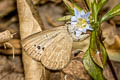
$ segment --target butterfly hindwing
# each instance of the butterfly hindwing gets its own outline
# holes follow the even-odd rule
[[[66,31],[65,33],[61,33],[57,36],[55,38],[52,44],[51,44],[46,48],[45,48],[42,56],[41,59],[42,64],[49,69],[56,70],[64,68],[69,62],[70,60],[71,55],[72,43],[72,39],[68,34]]]
[[[64,67],[69,63],[71,52],[72,44],[72,40],[67,31],[67,28],[65,27],[61,27],[59,28],[58,28],[50,30],[44,31],[40,33],[41,32],[37,33],[36,33],[30,36],[23,40],[22,41],[22,45],[24,49],[27,53],[29,55],[33,58],[37,60],[43,62],[41,63],[49,69],[54,69],[52,70],[59,69],[60,69]]]

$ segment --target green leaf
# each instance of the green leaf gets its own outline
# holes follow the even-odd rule
[[[90,53],[93,60],[96,64],[102,68],[104,68],[104,67],[106,63],[107,57],[107,53],[105,48],[101,40],[101,34],[100,36],[99,31],[93,31],[91,35],[90,44],[90,46],[89,50],[90,48]]]
[[[68,16],[64,16],[62,17],[57,19],[57,21],[67,21],[71,19],[71,15],[66,15]]]
[[[67,7],[70,12],[74,15],[74,11],[73,8],[74,8],[72,3],[68,0],[63,0],[63,1]]]
[[[107,2],[109,0],[101,0],[98,4],[98,11],[97,9],[98,13],[104,6]]]
[[[92,7],[95,2],[96,4],[96,0],[85,0],[90,10],[92,11],[92,8],[94,7]]]
[[[91,9],[91,5],[89,4],[89,0],[85,0],[89,8]]]
[[[119,15],[120,15],[120,2],[119,4],[114,7],[114,8],[109,11],[101,18],[100,22],[102,23],[104,21],[108,20],[113,17]]]
[[[108,0],[86,0],[87,5],[88,3],[89,8],[92,13],[92,16],[96,24],[98,21],[98,14],[101,9],[105,4],[107,1]]]
[[[97,22],[98,12],[97,11],[98,7],[98,3],[97,2],[99,1],[95,0],[86,0],[86,2],[89,8],[92,13],[92,16],[95,22]]]
[[[102,69],[95,64],[92,59],[90,55],[89,48],[85,54],[83,61],[84,66],[85,68],[93,79],[96,80],[105,80],[105,79],[102,73]]]
[[[95,22],[96,24],[97,22],[98,16],[98,12],[97,11],[98,7],[96,3],[93,3],[92,6],[92,15]]]

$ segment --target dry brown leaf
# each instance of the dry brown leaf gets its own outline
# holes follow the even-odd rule
[[[35,32],[40,32],[41,30],[42,27],[43,29],[43,25],[39,15],[38,14],[33,5],[31,0],[17,0],[17,4],[19,16],[20,25],[20,29],[21,39],[23,39],[32,34],[37,33]],[[25,73],[25,80],[47,80],[49,72],[41,65],[41,63],[36,61],[27,55],[26,54],[23,50],[23,55],[22,55],[24,67]]]

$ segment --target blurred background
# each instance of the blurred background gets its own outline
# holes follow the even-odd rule
[[[19,23],[17,9],[16,0],[0,0],[0,32],[7,30],[8,30],[12,33],[17,33],[13,36],[15,37],[8,42],[14,46],[15,50],[15,57],[13,60],[12,53],[13,55],[12,49],[10,46],[6,46],[7,48],[5,49],[3,44],[0,44],[0,80],[24,80],[24,74],[22,62],[20,39],[19,30]],[[104,43],[105,46],[107,50],[109,56],[111,60],[117,75],[119,79],[120,80],[120,16],[116,16],[108,21],[104,22],[101,27],[102,27],[103,37],[105,38]],[[56,21],[56,19],[66,15],[69,14],[70,14],[67,9],[62,0],[32,0],[37,9],[38,10],[44,24],[46,30],[47,29],[48,29],[64,25],[65,22],[60,22]],[[63,80],[66,78],[61,75],[67,75],[67,80],[92,80],[85,70],[83,66],[81,61],[76,58],[80,58],[84,55],[79,54],[81,55],[73,56],[73,59],[69,65],[64,69],[62,74],[60,71],[51,71],[50,80]],[[102,10],[100,14],[101,16],[105,14],[106,12],[112,8],[117,4],[120,3],[120,0],[108,0],[108,2]],[[85,52],[89,44],[89,39],[88,39],[81,43],[73,43],[73,50],[75,50],[79,48]],[[109,66],[106,66],[104,73],[107,79],[108,80],[114,80],[114,79],[109,68]],[[82,0],[75,0],[81,7],[85,7],[84,6],[81,1]]]

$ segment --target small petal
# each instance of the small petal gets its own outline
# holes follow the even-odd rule
[[[80,13],[81,16],[85,15],[85,13],[83,9]]]
[[[89,21],[89,16],[86,16],[85,14],[84,19],[86,19],[86,21]]]
[[[75,7],[74,9],[74,13],[77,18],[79,16],[79,12]]]
[[[77,22],[71,22],[71,25],[73,25],[77,24]]]
[[[77,17],[75,16],[74,15],[71,19],[72,22],[77,22]]]
[[[82,31],[83,29],[84,28],[79,28],[76,30]]]
[[[86,20],[89,25],[90,23],[89,19],[88,18],[87,20]]]
[[[90,12],[89,12],[85,14],[86,16],[87,19],[90,15]]]
[[[89,30],[94,30],[91,28],[89,28]]]
[[[93,30],[91,26],[89,24],[88,26],[87,24],[86,29],[91,30]]]
[[[78,37],[83,33],[81,31],[76,31],[76,37]]]
[[[81,31],[85,33],[86,33],[87,29],[85,28]]]
[[[89,21],[90,12],[86,13],[88,14],[85,14],[84,18],[85,18],[88,23]]]

